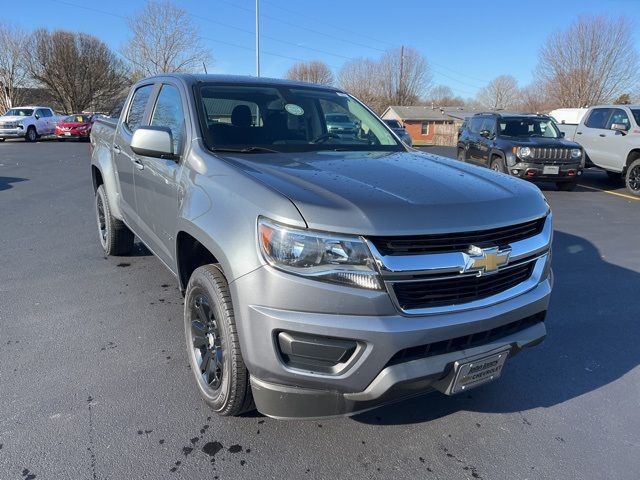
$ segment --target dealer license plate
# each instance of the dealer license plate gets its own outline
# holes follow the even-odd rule
[[[499,378],[502,372],[506,360],[508,356],[509,350],[507,349],[489,356],[484,357],[465,363],[455,362],[454,366],[456,374],[450,393],[453,394],[462,392]]]
[[[559,166],[544,166],[543,169],[543,174],[546,175],[555,175],[559,174]]]
[[[67,136],[71,136],[71,133],[69,132],[65,132],[64,135]]]

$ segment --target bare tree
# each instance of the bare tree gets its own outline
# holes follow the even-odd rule
[[[478,92],[477,97],[478,102],[484,107],[495,110],[512,108],[515,106],[518,96],[518,87],[516,79],[512,76],[508,75],[501,75],[492,80],[489,84]]]
[[[554,109],[556,105],[552,101],[549,97],[544,85],[538,83],[534,83],[521,89],[518,95],[518,99],[514,106],[519,110],[524,112],[539,113],[547,112]]]
[[[537,73],[538,78],[545,83],[551,97],[558,105],[565,107],[578,107],[610,102],[621,95],[634,90],[638,85],[638,78],[637,74],[639,65],[638,54],[633,41],[631,24],[623,17],[616,19],[604,17],[581,17],[568,30],[555,33],[549,37],[540,52]]]
[[[415,49],[408,47],[389,50],[384,53],[379,63],[382,92],[388,105],[415,105],[430,87],[432,77],[427,60]]]
[[[160,1],[150,0],[139,14],[128,21],[132,36],[122,51],[123,56],[128,59],[132,66],[135,77],[141,77],[163,73],[178,72],[194,72],[201,71],[203,66],[211,61],[211,53],[202,43],[198,30],[189,17],[185,10],[176,6],[169,1]]]
[[[25,66],[25,52],[24,48],[28,38],[28,34],[23,30],[17,27],[4,23],[0,23],[0,114],[22,101],[24,96],[24,91],[28,78],[27,72]]]
[[[339,74],[338,82],[340,87],[353,95],[366,104],[376,112],[381,113],[389,104],[385,105],[382,97],[381,82],[379,76],[378,67],[377,63],[372,60],[366,59],[355,59],[345,64]]]
[[[300,62],[293,65],[288,71],[286,75],[286,79],[303,81],[323,85],[332,85],[334,82],[334,77],[330,68],[323,62],[316,60],[305,62]]]
[[[435,85],[430,91],[424,103],[436,107],[453,106],[451,107],[465,106],[465,102],[463,98],[455,95],[450,87],[445,85]]]
[[[51,32],[45,29],[39,29],[34,32],[26,48],[30,52],[27,58],[27,68],[33,80],[50,90],[52,95],[65,111],[70,113],[86,110],[100,110],[110,108],[113,99],[118,97],[128,85],[128,77],[126,67],[105,44],[94,36],[82,33],[70,32],[60,30]]]
[[[415,50],[406,46],[398,49],[388,50],[379,61],[368,59],[356,59],[345,64],[339,74],[339,86],[360,99],[376,112],[381,113],[390,105],[413,105],[417,104],[429,88],[431,81],[431,73],[426,59]]]

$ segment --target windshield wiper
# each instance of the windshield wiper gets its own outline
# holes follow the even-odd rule
[[[212,148],[211,151],[216,152],[244,153],[282,153],[276,150],[263,147],[251,146],[252,147],[238,148],[240,149],[226,148]]]
[[[334,133],[325,133],[312,140],[310,143],[315,144],[323,143],[332,138],[340,138],[340,136]]]

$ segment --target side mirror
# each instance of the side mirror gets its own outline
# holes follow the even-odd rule
[[[488,130],[485,129],[480,131],[480,135],[485,138],[489,138],[490,136],[491,135],[489,130]]]
[[[560,134],[560,138],[564,138],[565,136],[565,132],[562,132],[561,130]]]
[[[172,143],[172,134],[170,129],[166,127],[150,126],[146,127],[141,127],[136,130],[133,135],[130,146],[133,152],[139,155],[164,159],[178,160],[178,156],[173,153]]]
[[[34,116],[36,120],[40,119],[40,115],[36,113]]]
[[[610,128],[611,130],[618,131],[622,133],[626,133],[627,129],[627,125],[626,124],[618,123],[613,123]]]

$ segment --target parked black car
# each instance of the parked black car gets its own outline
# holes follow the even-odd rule
[[[560,190],[573,190],[584,167],[584,153],[579,144],[564,139],[564,134],[560,132],[552,118],[544,115],[502,113],[490,112],[477,114],[467,120],[459,132],[457,151],[458,159],[467,162],[477,163],[514,176],[534,181],[554,181]]]
[[[412,138],[401,123],[397,120],[391,119],[382,119],[398,136],[403,142],[412,147]]]

